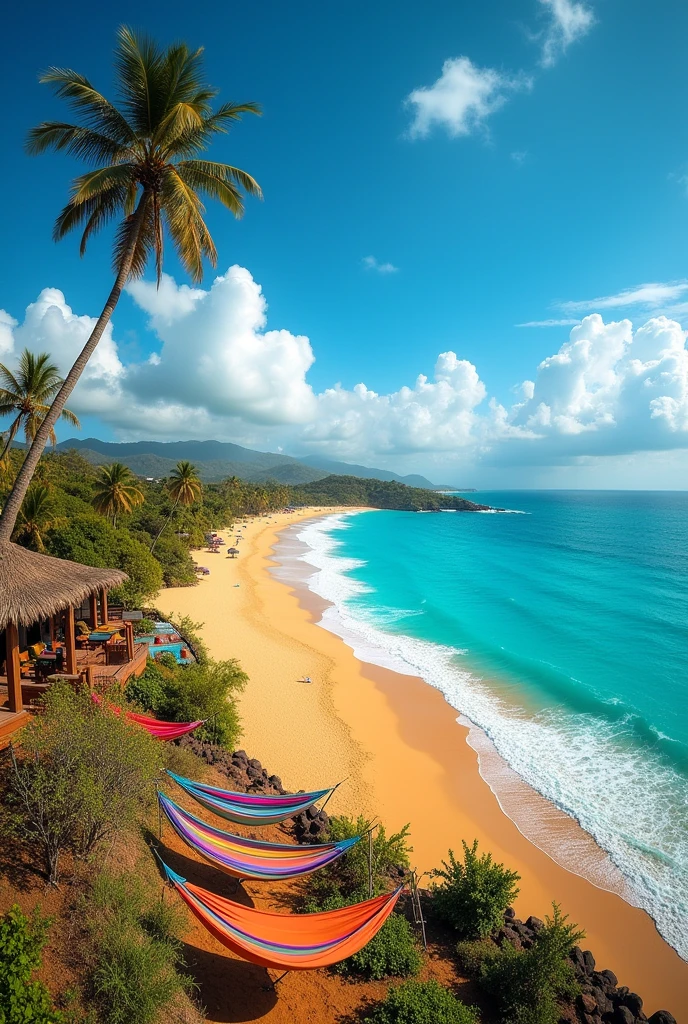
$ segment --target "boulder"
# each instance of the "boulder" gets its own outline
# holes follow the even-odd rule
[[[527,928],[531,929],[536,935],[545,927],[544,922],[540,919],[536,917],[531,915],[525,922]]]
[[[618,980],[615,974],[610,970],[607,969],[599,972],[599,976],[603,981],[603,987],[606,989],[615,989],[618,984]]]
[[[649,1024],[678,1024],[672,1014],[665,1010],[658,1010],[649,1017]]]
[[[595,968],[595,960],[593,955],[590,950],[583,951],[583,956],[585,967],[586,973],[592,974]]]
[[[613,1013],[614,1008],[612,1003],[609,999],[606,992],[602,988],[594,986],[593,989],[592,995],[596,1002],[598,1011],[601,1015]]]
[[[513,921],[516,917],[516,913],[513,907],[508,907],[504,913],[504,917],[506,921]]]
[[[589,1015],[594,1015],[597,1011],[597,1003],[592,995],[582,993],[577,996],[576,1003],[577,1008],[583,1013]]]
[[[636,1018],[641,1014],[643,1005],[643,1000],[637,993],[631,992],[627,992],[622,997],[621,1002],[623,1006],[627,1007]]]
[[[615,1010],[613,1018],[613,1024],[635,1024],[636,1019],[633,1013],[626,1006],[620,1005]]]
[[[257,759],[253,758],[248,760],[248,765],[252,768],[261,771],[262,767],[261,762]]]

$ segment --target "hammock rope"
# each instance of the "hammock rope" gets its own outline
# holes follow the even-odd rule
[[[400,885],[394,892],[337,910],[310,914],[284,915],[243,906],[190,883],[160,860],[167,879],[204,927],[223,945],[240,958],[268,968],[286,971],[318,969],[329,966],[355,954],[374,937],[391,914],[404,886]]]
[[[168,770],[167,774],[187,793],[191,796],[204,808],[236,824],[255,826],[277,824],[302,812],[322,798],[332,794],[337,786],[322,790],[303,793],[279,795],[266,795],[228,791],[187,779]]]
[[[158,805],[181,839],[199,855],[234,878],[277,881],[303,876],[331,864],[360,841],[360,837],[324,844],[307,846],[271,843],[235,835],[216,828],[182,808],[158,790]]]

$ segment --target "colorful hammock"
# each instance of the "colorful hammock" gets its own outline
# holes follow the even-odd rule
[[[167,878],[201,923],[216,939],[239,957],[264,967],[288,971],[325,968],[355,954],[372,939],[393,911],[404,885],[399,886],[394,892],[348,907],[332,911],[309,914],[286,915],[262,911],[243,906],[190,883],[161,861]]]
[[[194,850],[207,860],[232,876],[244,879],[275,880],[288,879],[308,874],[333,862],[359,841],[360,836],[335,843],[305,846],[264,842],[239,836],[217,829],[186,811],[162,793],[158,792],[160,807],[180,837]]]
[[[165,722],[129,711],[125,711],[125,718],[146,729],[153,737],[163,740],[174,740],[194,730],[205,722],[201,720],[188,723]],[[111,704],[106,705],[100,696],[94,693],[92,697],[94,702],[113,711],[117,714],[122,714],[122,708]]]
[[[226,791],[181,777],[168,770],[167,774],[190,795],[205,808],[232,822],[250,826],[276,824],[298,814],[322,798],[330,795],[337,787],[314,792],[282,795],[264,795]]]

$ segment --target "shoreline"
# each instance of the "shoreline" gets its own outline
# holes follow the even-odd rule
[[[480,771],[474,732],[438,692],[418,677],[403,675],[358,660],[340,636],[316,626],[325,603],[298,581],[286,582],[271,571],[280,560],[274,549],[286,527],[318,515],[333,515],[343,510],[328,508],[250,519],[240,557],[236,561],[199,552],[196,560],[211,567],[211,574],[196,587],[161,591],[158,602],[164,610],[205,622],[203,634],[214,658],[237,657],[251,680],[240,700],[244,745],[281,776],[288,789],[327,786],[348,776],[329,807],[334,813],[377,815],[391,831],[411,821],[412,862],[422,872],[439,865],[450,847],[460,849],[460,840],[478,838],[481,848],[521,873],[521,892],[516,905],[519,916],[545,915],[555,899],[588,932],[584,945],[592,949],[600,968],[608,968],[643,997],[648,1015],[660,1007],[670,1010],[679,1021],[688,1017],[688,964],[661,938],[651,918],[615,893],[558,864],[519,830]],[[568,841],[584,837],[585,848],[607,857],[578,825],[515,776],[513,794],[516,803],[536,801],[542,829]],[[297,681],[305,676],[313,678],[311,686]]]

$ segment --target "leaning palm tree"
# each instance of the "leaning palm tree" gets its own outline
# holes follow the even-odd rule
[[[195,467],[188,461],[180,461],[170,475],[170,480],[167,486],[167,490],[174,503],[170,512],[151,546],[150,551],[153,551],[162,533],[168,524],[179,504],[186,506],[193,504],[201,494],[202,486]]]
[[[180,42],[165,49],[124,27],[120,29],[114,59],[119,107],[109,101],[82,75],[72,70],[53,67],[40,77],[79,114],[81,123],[45,122],[30,130],[27,143],[28,152],[35,155],[53,149],[81,158],[94,167],[73,180],[70,199],[56,220],[53,236],[57,241],[76,228],[82,230],[80,251],[83,255],[89,238],[112,220],[118,219],[113,256],[115,282],[96,325],[64,381],[36,435],[0,517],[0,542],[9,539],[25,493],[56,421],[100,339],[128,280],[142,275],[150,257],[154,256],[158,281],[162,272],[164,227],[171,239],[179,259],[195,283],[202,279],[204,257],[216,265],[216,249],[203,218],[202,196],[218,200],[238,218],[243,214],[243,194],[262,195],[256,181],[243,169],[199,158],[217,134],[225,131],[245,113],[261,113],[256,103],[225,103],[213,111],[211,103],[217,92],[204,81],[201,49],[193,51]]]
[[[50,490],[45,485],[34,483],[28,490],[20,510],[17,527],[14,538],[21,545],[42,553],[45,549],[45,533],[61,525],[67,521],[56,514]]]
[[[113,526],[116,526],[118,514],[128,512],[144,501],[144,495],[138,486],[136,479],[128,467],[120,463],[115,463],[109,466],[100,467],[98,478],[94,483],[94,491],[92,503],[96,511],[112,519]]]
[[[50,410],[50,403],[64,383],[48,353],[35,355],[26,348],[20,355],[17,369],[14,373],[5,365],[0,362],[0,417],[13,416],[12,420],[3,438],[4,442],[0,455],[1,464],[18,433],[23,429],[25,441],[29,444],[34,439],[41,424]],[[80,429],[80,422],[74,413],[64,407],[59,415],[75,428]],[[58,441],[52,426],[48,433],[48,440],[54,445]]]

